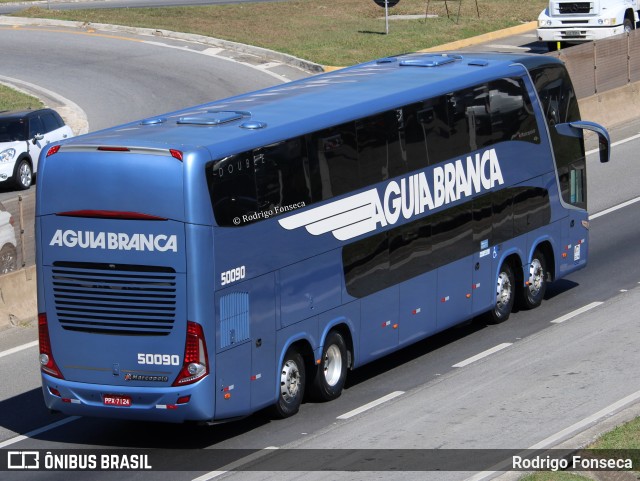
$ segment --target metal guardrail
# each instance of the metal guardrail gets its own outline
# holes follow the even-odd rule
[[[635,30],[627,34],[623,34],[613,37],[583,44],[548,54],[562,59],[565,63],[572,79],[577,97],[580,99],[640,81],[640,30]]]

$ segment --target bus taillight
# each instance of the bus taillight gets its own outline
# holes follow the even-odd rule
[[[39,358],[42,371],[56,378],[65,379],[58,368],[53,357],[52,352],[48,328],[47,317],[45,313],[38,313],[39,339],[39,346],[40,354]]]
[[[182,369],[172,386],[181,386],[193,383],[206,376],[209,372],[208,357],[204,335],[201,324],[189,321],[187,323],[187,335],[185,343],[185,352]]]

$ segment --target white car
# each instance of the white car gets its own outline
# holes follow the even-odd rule
[[[14,226],[14,220],[11,214],[5,210],[4,206],[0,203],[0,275],[14,271],[17,267],[17,244]]]
[[[41,150],[50,143],[74,136],[71,128],[66,125],[58,113],[53,110],[45,109],[21,111],[8,111],[0,112],[0,187],[6,182],[12,183],[16,188],[22,190],[28,189],[32,184],[34,175],[37,171],[38,161]]]

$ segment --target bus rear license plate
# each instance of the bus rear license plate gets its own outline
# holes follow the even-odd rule
[[[103,395],[103,403],[106,405],[117,406],[128,407],[132,405],[131,397],[127,396],[115,395]]]

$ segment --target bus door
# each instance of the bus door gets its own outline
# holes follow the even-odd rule
[[[216,372],[216,418],[239,416],[258,406],[265,406],[273,401],[273,381],[275,377],[275,287],[274,274],[268,274],[263,276],[243,282],[232,287],[218,292],[216,296],[217,339]]]
[[[492,195],[488,194],[477,198],[473,200],[473,243],[474,251],[472,263],[472,309],[473,315],[484,312],[490,309],[492,301],[492,295],[494,284],[492,280],[492,259],[495,245],[492,245],[492,227],[493,199]]]

